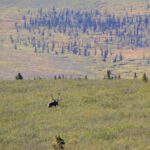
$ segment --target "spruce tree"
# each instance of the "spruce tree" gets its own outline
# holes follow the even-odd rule
[[[143,80],[144,82],[148,82],[148,78],[145,72],[143,75]]]
[[[137,79],[137,73],[135,71],[134,75],[134,79]]]

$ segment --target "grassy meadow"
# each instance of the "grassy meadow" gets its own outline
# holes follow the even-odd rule
[[[66,142],[65,149],[68,150],[150,150],[150,145],[149,141],[150,137],[150,92],[150,83],[145,83],[140,80],[114,80],[110,81],[106,80],[87,80],[89,81],[81,80],[37,80],[33,81],[30,80],[26,81],[0,81],[0,150],[53,150],[52,144],[56,135],[60,135]],[[58,107],[50,109],[47,108],[47,103],[51,101],[50,95],[53,94],[55,98],[60,91],[62,100]]]

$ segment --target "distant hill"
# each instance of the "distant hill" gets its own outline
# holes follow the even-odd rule
[[[116,46],[111,56],[110,54],[107,62],[101,61],[100,51],[101,47],[98,45],[97,47],[98,53],[96,57],[90,57],[76,56],[68,54],[55,56],[55,54],[48,54],[38,53],[38,55],[32,52],[36,49],[34,49],[30,46],[26,47],[22,45],[17,45],[17,50],[15,48],[16,46],[10,43],[10,34],[14,37],[18,36],[18,31],[17,33],[14,25],[16,21],[20,22],[21,16],[26,13],[30,9],[32,13],[38,11],[34,9],[44,8],[43,9],[45,12],[47,8],[55,7],[58,11],[64,9],[62,8],[77,9],[74,11],[83,10],[87,9],[89,13],[92,10],[97,9],[105,14],[107,12],[112,15],[117,14],[115,15],[121,16],[122,12],[126,15],[142,15],[146,13],[150,13],[150,9],[146,7],[150,5],[150,0],[123,0],[125,1],[117,0],[41,0],[0,0],[0,72],[0,79],[14,79],[15,75],[19,72],[23,73],[25,79],[41,76],[42,77],[52,77],[57,74],[61,74],[72,75],[72,74],[76,77],[87,74],[89,78],[103,78],[106,73],[106,69],[111,69],[114,74],[121,74],[121,77],[126,78],[132,78],[134,73],[137,72],[138,76],[142,76],[143,72],[146,72],[150,76],[149,61],[150,57],[150,53],[149,48],[144,48],[138,49],[134,51],[132,49],[128,49],[128,51],[122,51],[122,48],[116,49]],[[66,42],[69,38],[63,34],[55,35],[53,39],[55,39],[59,42]],[[124,59],[121,63],[120,61],[113,63],[112,62],[117,55],[120,56],[120,51]],[[29,36],[33,36],[29,32],[25,32],[26,37]],[[80,33],[82,40],[87,38]],[[20,42],[18,37],[16,41]],[[84,49],[85,50],[82,45],[82,53]],[[92,54],[95,50],[93,47]],[[58,51],[63,50],[59,48]],[[52,43],[51,40],[48,42]],[[100,41],[99,44],[102,45]],[[147,35],[149,35],[147,31]],[[20,36],[21,38],[24,36]],[[124,44],[128,46],[128,44]]]
[[[54,6],[61,7],[59,6],[64,7],[87,7],[89,5],[90,7],[94,6],[98,6],[96,5],[99,4],[102,0],[98,1],[100,0],[81,0],[83,1],[77,0],[73,1],[69,0],[43,0],[41,3],[41,0],[22,0],[24,1],[16,0],[0,0],[0,7],[29,7],[33,8],[46,7],[52,7]]]
[[[118,6],[119,7],[124,4],[126,4],[138,2],[148,2],[148,0],[147,1],[141,0],[128,0],[121,2],[123,1],[117,0],[81,0],[83,1],[79,0],[42,0],[42,3],[41,0],[10,0],[0,0],[0,6],[1,8],[12,7],[21,7],[25,8],[28,7],[32,8],[47,7],[54,7],[52,6],[60,7],[64,7],[81,8],[95,8],[99,7],[101,3],[112,4],[117,4]]]

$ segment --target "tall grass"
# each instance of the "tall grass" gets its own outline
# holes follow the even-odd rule
[[[150,149],[149,138],[150,140],[150,116],[149,118],[150,110],[150,83],[145,83],[141,81],[124,80],[116,81],[88,81],[82,80],[78,81],[68,80],[37,80],[33,81],[0,81],[0,150],[47,150],[52,149],[52,143],[56,135],[60,135],[64,139],[66,144],[65,147],[68,150],[142,150],[146,150]],[[47,103],[51,101],[50,96],[52,93],[55,98],[60,91],[62,97],[62,101],[58,107],[50,109],[47,108]]]

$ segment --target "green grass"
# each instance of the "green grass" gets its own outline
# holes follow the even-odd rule
[[[0,81],[0,150],[52,150],[51,145],[56,135],[60,135],[65,141],[67,150],[149,150],[150,146],[149,142],[150,136],[150,91],[150,83],[145,83],[139,80],[103,81],[83,81],[85,80],[78,81],[64,80],[60,81],[48,80],[38,80],[34,81]],[[61,92],[63,101],[61,103],[58,107],[50,109],[47,108],[47,103],[51,101],[49,97],[53,93],[56,97],[58,92]]]

